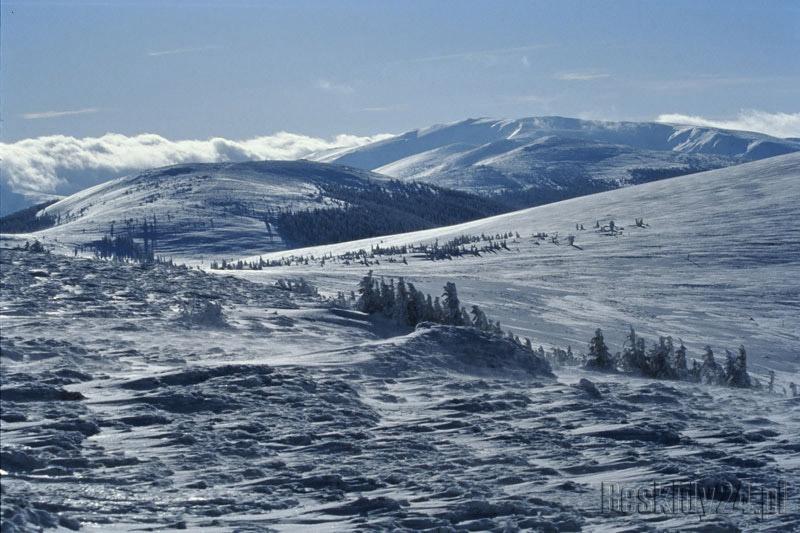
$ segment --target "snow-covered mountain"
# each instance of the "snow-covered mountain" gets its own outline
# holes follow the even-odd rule
[[[436,262],[409,251],[404,264],[399,256],[374,256],[369,266],[352,261],[309,262],[240,273],[251,279],[301,275],[330,290],[350,290],[369,268],[385,278],[403,276],[428,292],[438,293],[446,281],[455,281],[466,300],[481,305],[515,333],[552,346],[583,346],[594,327],[602,327],[617,350],[631,325],[652,339],[664,334],[682,338],[696,355],[709,343],[718,350],[744,344],[750,349],[753,361],[775,370],[800,371],[800,345],[797,297],[800,292],[800,219],[797,200],[800,196],[800,152],[730,167],[596,194],[453,226],[406,234],[296,250],[268,255],[265,259],[335,256],[362,249],[437,242],[440,246],[458,237],[509,233],[508,249]],[[612,219],[621,230],[613,234],[595,228],[597,223],[607,228]],[[544,240],[532,237],[539,232],[549,234]],[[636,227],[635,218],[642,218],[644,227]],[[568,245],[567,236],[574,235],[574,246]]]
[[[788,153],[800,150],[800,142],[754,133],[702,127],[642,122],[607,122],[558,117],[533,117],[514,120],[472,119],[411,131],[395,137],[349,150],[317,155],[317,159],[372,170],[397,178],[423,180],[449,187],[485,191],[532,188],[547,198],[554,195],[565,197],[745,162]]]
[[[152,238],[156,254],[176,258],[208,254],[261,253],[288,248],[294,245],[325,243],[444,225],[507,211],[507,206],[488,199],[431,185],[405,184],[368,171],[335,165],[300,160],[229,163],[202,163],[171,166],[112,180],[72,195],[42,209],[38,214],[37,229],[48,220],[53,226],[30,235],[71,253],[76,246],[91,254],[91,245],[106,237],[130,235],[137,239]]]

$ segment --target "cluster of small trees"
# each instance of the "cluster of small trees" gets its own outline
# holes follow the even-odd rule
[[[299,294],[314,296],[318,296],[319,294],[317,288],[302,277],[296,279],[286,278],[278,279],[275,285],[279,289]]]
[[[141,222],[134,219],[124,219],[122,231],[116,227],[116,221],[111,222],[108,233],[101,239],[90,243],[89,247],[94,250],[94,254],[96,258],[124,261],[131,261],[143,264],[149,264],[155,262],[169,262],[161,258],[157,258],[155,253],[158,234],[158,224],[155,214],[152,218],[144,217]],[[80,248],[75,247],[75,256]]]
[[[213,260],[209,267],[214,270],[259,270],[270,267],[317,264],[324,267],[327,262],[340,263],[344,265],[355,264],[365,266],[380,265],[381,258],[390,263],[408,263],[406,255],[433,260],[451,259],[467,255],[479,256],[483,253],[496,253],[502,250],[509,250],[508,239],[521,238],[518,232],[509,231],[495,234],[461,235],[441,244],[437,240],[431,244],[416,244],[384,246],[380,244],[372,245],[369,250],[363,249],[355,250],[336,255],[330,253],[320,256],[310,255],[293,255],[276,259],[265,260],[261,257],[257,260],[248,261],[240,260]],[[481,247],[475,243],[486,243]]]
[[[388,283],[383,279],[375,279],[371,270],[359,283],[358,296],[356,302],[356,309],[369,314],[382,314],[402,325],[414,327],[421,322],[430,322],[458,326],[471,326],[483,331],[503,335],[499,321],[491,321],[479,306],[473,305],[468,313],[466,306],[461,305],[455,283],[447,281],[441,297],[432,297],[415,288],[412,283],[408,283],[401,277],[396,284],[392,278]]]
[[[131,235],[119,235],[112,237],[106,235],[100,240],[92,243],[96,258],[117,260],[122,261],[128,260],[140,263],[151,263],[155,261],[154,251],[151,247],[136,242]]]
[[[432,261],[441,260],[448,260],[465,255],[471,255],[480,257],[482,253],[495,253],[503,249],[508,250],[507,239],[513,238],[513,234],[509,233],[505,233],[494,236],[488,236],[481,234],[481,237],[475,236],[463,235],[450,240],[440,245],[438,239],[431,245],[425,245],[413,248],[411,252],[420,254]],[[482,241],[487,243],[480,247],[475,244]]]
[[[47,249],[44,246],[38,239],[34,239],[32,243],[26,240],[24,246],[16,246],[15,249],[33,253],[49,253]]]
[[[597,329],[589,343],[589,347],[584,366],[591,371],[614,372],[620,371],[657,379],[681,380],[713,385],[720,385],[743,388],[749,388],[755,384],[747,372],[746,352],[744,346],[740,346],[736,354],[726,350],[726,358],[724,366],[717,363],[710,347],[706,346],[702,364],[693,359],[689,368],[686,348],[681,341],[677,348],[670,337],[662,337],[647,350],[645,340],[636,334],[632,326],[621,351],[612,355],[606,344],[601,330]]]

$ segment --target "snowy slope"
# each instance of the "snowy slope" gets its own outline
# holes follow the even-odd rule
[[[124,231],[129,219],[138,227],[146,219],[150,224],[155,216],[159,237],[157,253],[179,257],[228,252],[232,250],[261,252],[287,248],[275,228],[268,228],[263,220],[265,212],[283,209],[295,210],[334,206],[342,203],[322,194],[319,185],[322,181],[360,188],[374,180],[383,181],[385,177],[361,170],[304,161],[266,161],[258,162],[180,165],[151,170],[137,175],[115,179],[72,195],[46,208],[43,212],[59,218],[60,224],[47,230],[37,232],[34,236],[49,243],[59,243],[63,251],[72,252],[72,246],[89,243],[109,233],[112,222],[118,233]]]
[[[611,191],[444,228],[272,254],[266,259],[343,253],[372,247],[427,242],[444,242],[456,236],[518,232],[522,237],[509,243],[510,251],[436,262],[408,255],[408,265],[379,258],[380,264],[365,265],[330,261],[238,272],[242,276],[256,280],[303,275],[327,290],[352,290],[369,268],[386,277],[404,277],[427,292],[439,294],[445,281],[455,281],[466,301],[479,304],[512,331],[546,345],[583,347],[596,326],[603,328],[616,351],[630,324],[652,340],[658,334],[682,338],[696,357],[704,344],[711,344],[718,354],[744,343],[756,365],[788,372],[800,370],[800,212],[800,154],[791,154],[727,168]],[[594,231],[596,220],[605,225],[612,219],[625,228],[621,235],[610,236]],[[559,233],[560,245],[531,238],[537,232]],[[564,243],[567,234],[575,235],[577,248]],[[638,216],[649,226],[640,229],[633,224]],[[576,231],[575,224],[583,224],[586,230]]]
[[[800,143],[755,133],[723,130],[712,128],[651,123],[590,121],[559,117],[534,117],[514,120],[473,119],[411,131],[389,139],[334,154],[320,154],[319,159],[377,171],[398,178],[427,180],[439,184],[473,190],[494,190],[499,188],[538,187],[547,189],[570,186],[558,181],[566,174],[575,179],[605,182],[609,188],[630,183],[639,183],[653,179],[641,176],[641,170],[658,169],[676,175],[774,156],[800,150]]]
[[[796,531],[800,525],[800,465],[798,400],[779,393],[640,379],[560,368],[555,373],[533,372],[521,357],[534,355],[506,339],[464,328],[437,326],[409,331],[354,311],[334,309],[319,299],[227,276],[162,265],[150,267],[4,249],[0,255],[0,413],[1,523],[3,531],[75,530],[94,531],[188,530],[193,531],[419,531]],[[650,490],[654,483],[682,488],[681,507],[671,508],[669,494],[660,497],[661,509],[609,510],[608,486]],[[789,491],[781,509],[760,506],[759,489]],[[755,496],[734,505],[724,496],[727,486]],[[197,313],[195,304],[210,301],[220,305],[219,313]],[[706,490],[704,501],[687,502],[687,495]]]

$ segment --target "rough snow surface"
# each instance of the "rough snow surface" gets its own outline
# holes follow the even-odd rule
[[[763,516],[752,513],[755,501],[731,512],[727,507],[690,513],[628,514],[601,508],[601,483],[624,483],[632,488],[658,482],[771,486],[784,479],[792,495],[797,494],[800,463],[798,403],[782,396],[555,369],[556,377],[534,360],[525,359],[509,341],[460,328],[433,326],[406,332],[352,311],[333,310],[316,299],[231,277],[162,266],[146,268],[58,256],[3,250],[0,322],[2,329],[2,516],[4,532],[54,526],[91,531],[160,529],[221,530],[532,530],[549,531],[763,529],[787,531],[800,527],[797,508]],[[186,302],[215,302],[223,312],[210,321]]]

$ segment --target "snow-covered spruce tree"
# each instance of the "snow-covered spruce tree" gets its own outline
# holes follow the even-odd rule
[[[482,331],[487,331],[491,329],[491,325],[486,315],[477,305],[473,305],[471,313],[473,317],[472,320],[472,325],[476,328]]]
[[[501,325],[499,321],[496,321],[492,327],[492,332],[496,335],[502,336],[503,332]]]
[[[620,358],[619,365],[624,371],[644,375],[647,373],[647,363],[644,345],[644,339],[637,336],[633,327],[631,325],[629,334],[626,338]]]
[[[407,287],[402,277],[400,277],[397,284],[392,318],[400,324],[405,325],[409,324],[408,308],[409,300]]]
[[[459,326],[464,325],[461,314],[461,308],[457,293],[456,285],[452,282],[447,282],[442,296],[443,300],[445,315],[445,323],[447,324]]]
[[[432,298],[429,293],[426,297],[424,319],[426,321],[436,321],[436,314],[433,303]]]
[[[417,322],[414,323],[414,325],[425,320],[429,320],[428,315],[430,314],[428,310],[428,304],[430,297],[429,295],[426,300],[425,293],[415,288],[413,292],[414,296],[414,311],[416,315]]]
[[[670,363],[674,358],[674,349],[671,337],[659,337],[659,344],[654,344],[647,356],[647,371],[646,375],[653,378],[660,379],[676,379],[677,375]]]
[[[726,360],[725,384],[732,387],[744,388],[748,388],[752,386],[752,382],[746,367],[746,352],[744,346],[741,344],[736,355],[726,350],[727,359]]]
[[[467,311],[466,307],[462,306],[461,309],[461,323],[462,325],[471,326],[472,324],[469,314]]]
[[[608,349],[604,341],[602,330],[598,328],[595,333],[594,337],[589,341],[589,351],[585,367],[589,370],[605,372],[612,372],[616,370],[613,358]]]
[[[359,283],[359,298],[357,302],[357,309],[363,312],[370,314],[381,310],[381,304],[378,292],[376,289],[372,269],[365,275]]]
[[[687,350],[680,338],[680,346],[675,351],[675,355],[673,365],[672,365],[676,372],[679,379],[686,380],[688,376],[687,359]]]
[[[710,346],[706,346],[703,361],[698,370],[697,381],[703,384],[712,385],[719,385],[724,383],[724,371],[716,361],[712,350]]]
[[[380,305],[385,316],[390,316],[394,308],[394,301],[395,297],[393,280],[391,280],[391,284],[387,284],[383,278],[381,277],[379,293]]]
[[[445,318],[445,314],[440,301],[440,299],[437,295],[434,299],[433,309],[434,315],[433,321],[439,323],[444,323]]]

